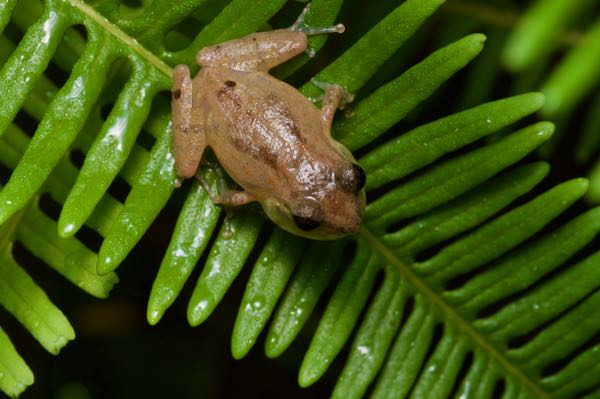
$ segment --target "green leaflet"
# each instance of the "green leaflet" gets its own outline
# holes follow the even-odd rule
[[[409,391],[418,373],[427,351],[434,332],[435,322],[435,316],[431,309],[422,296],[416,295],[414,301],[414,309],[397,337],[388,357],[380,378],[375,387],[373,398],[394,398],[398,395],[405,396]]]
[[[163,58],[167,62],[173,65],[184,63],[188,64],[192,64],[197,51],[204,47],[240,37],[259,29],[261,25],[283,6],[285,0],[238,0],[232,2],[207,26],[198,34],[191,45],[187,48],[177,53],[165,53]]]
[[[593,159],[594,155],[600,148],[600,136],[594,133],[600,128],[600,94],[597,94],[594,99],[591,105],[591,110],[592,110],[586,118],[582,133],[577,142],[575,158],[580,163],[588,162]]]
[[[183,206],[173,234],[172,240],[163,259],[157,276],[154,282],[148,303],[147,317],[150,324],[156,324],[181,291],[207,244],[218,220],[220,209],[214,206],[205,190],[201,187],[199,183],[195,182]],[[212,175],[206,177],[208,181],[212,181],[216,178]]]
[[[0,380],[0,390],[12,397],[16,397],[25,390],[26,387],[34,382],[34,378],[33,374],[25,362],[18,354],[15,348],[4,331],[0,327],[0,360],[0,373],[2,377]]]
[[[145,66],[141,60],[134,60],[134,70],[129,81],[123,89],[112,111],[92,147],[88,150],[86,159],[76,182],[65,202],[59,223],[59,230],[62,236],[68,236],[78,231],[102,197],[115,177],[126,161],[135,141],[150,110],[152,97],[156,94],[157,86],[151,82],[160,81],[160,76],[152,76],[158,72]]]
[[[352,344],[351,351],[344,370],[339,378],[332,396],[333,398],[362,397],[368,386],[381,366],[400,323],[402,313],[411,290],[404,280],[392,269],[388,269],[383,284],[372,302]]]
[[[513,70],[521,70],[535,63],[536,60],[546,55],[555,49],[557,43],[567,24],[579,14],[589,9],[592,2],[586,0],[570,3],[558,0],[538,1],[528,10],[526,15],[517,27],[513,31],[505,46],[503,53],[503,60],[508,67]]]
[[[544,142],[553,133],[553,124],[542,122],[516,132],[497,142],[480,148],[465,155],[449,160],[442,164],[435,167],[404,185],[390,191],[383,196],[368,205],[366,213],[370,223],[378,227],[383,225],[392,223],[419,213],[452,199],[491,177],[509,165],[519,160]],[[452,177],[447,175],[446,170],[453,170]],[[501,152],[502,156],[498,157]]]
[[[336,289],[322,318],[301,366],[299,374],[299,382],[301,386],[307,386],[319,379],[329,366],[352,332],[359,315],[367,300],[377,273],[382,265],[379,255],[371,250],[364,240],[357,240],[357,252],[352,263],[346,270],[341,281],[337,284]]]
[[[242,358],[250,350],[267,321],[287,283],[289,278],[301,256],[302,250],[306,240],[302,240],[277,228],[272,234],[270,239],[259,256],[248,282],[233,331],[232,344],[232,354],[237,359]]]
[[[579,121],[583,113],[588,121],[598,114],[586,105],[598,87],[597,47],[598,25],[596,12],[597,2],[584,0],[571,3],[557,0],[534,0],[516,5],[504,0],[487,3],[465,0],[452,0],[444,8],[455,15],[450,19],[465,27],[465,19],[483,29],[486,23],[494,27],[485,52],[476,63],[478,67],[473,69],[469,75],[478,77],[466,85],[467,92],[481,86],[478,101],[490,99],[498,89],[497,84],[505,75],[497,65],[500,58],[511,73],[510,93],[541,90],[547,97],[548,101],[541,114],[553,118],[558,127],[557,133],[538,153],[543,157],[564,157],[565,146],[560,145],[573,137],[578,143],[572,156],[587,168],[591,186],[587,199],[591,202],[598,202],[597,163],[591,159],[598,156],[599,149],[590,138],[598,135],[589,131],[593,122],[587,122],[582,127]],[[491,64],[478,66],[482,58],[494,59]],[[439,36],[444,39],[453,32],[449,29]],[[492,82],[486,89],[483,81]]]
[[[331,26],[338,22],[337,16],[344,0],[313,0],[311,3],[311,12],[307,16],[305,20],[306,24],[310,26]],[[304,54],[300,55],[280,66],[274,68],[273,75],[280,79],[284,79],[308,62],[312,58],[307,54],[316,54],[322,48],[326,41],[326,36],[322,35],[309,36],[308,45],[308,51]]]
[[[413,258],[419,253],[443,241],[478,225],[502,209],[517,198],[529,191],[545,177],[549,169],[546,164],[532,164],[526,165],[492,180],[442,206],[422,217],[418,218],[400,229],[386,234],[383,238],[384,242],[401,257]]]
[[[445,154],[450,152],[496,131],[502,127],[512,124],[526,115],[538,110],[544,104],[544,98],[540,94],[530,93],[481,105],[473,108],[421,126],[396,138],[380,146],[360,159],[360,163],[369,174],[367,188],[377,188],[391,181],[402,177],[434,161]],[[455,134],[460,131],[460,135]]]
[[[14,8],[16,4],[16,0],[8,0],[0,4],[0,31],[3,31],[10,18],[12,9]]]
[[[471,234],[445,248],[435,256],[422,263],[418,263],[413,266],[421,274],[426,275],[429,282],[435,285],[441,285],[443,281],[447,281],[457,276],[468,272],[480,265],[495,258],[532,235],[563,211],[584,194],[587,188],[587,181],[581,179],[565,183],[543,194],[537,198],[497,218]],[[540,208],[541,203],[547,204]],[[502,235],[497,234],[502,231]]]
[[[590,29],[586,37],[576,46],[553,72],[548,78],[543,86],[542,91],[547,97],[547,102],[543,110],[545,115],[557,115],[571,110],[574,105],[584,97],[591,87],[600,80],[600,60],[596,56],[600,50],[600,21],[597,21]]]
[[[220,301],[244,264],[258,237],[262,221],[256,212],[240,212],[230,220],[230,227],[223,226],[207,260],[201,275],[199,278],[188,305],[188,320],[191,325],[198,325],[209,316]],[[231,238],[224,237],[226,227],[230,230]]]
[[[75,339],[75,332],[66,318],[59,309],[55,307],[44,293],[13,259],[10,253],[5,252],[2,257],[1,288],[0,302],[4,308],[12,314],[29,330],[45,349],[51,353],[56,354],[70,340]],[[8,246],[8,250],[13,249]]]
[[[314,310],[320,297],[332,278],[338,266],[339,258],[342,254],[342,250],[347,243],[343,239],[332,245],[320,242],[312,242],[307,252],[297,270],[290,280],[276,311],[267,336],[265,346],[265,351],[268,357],[277,357],[291,344],[305,324],[311,314]]]
[[[386,131],[426,98],[430,96],[439,86],[470,61],[481,51],[486,36],[475,34],[464,38],[437,51],[393,81],[386,84],[357,105],[353,110],[354,115],[338,123],[334,130],[334,135],[350,149],[357,149],[367,144]]]
[[[12,101],[3,102],[0,108],[0,135],[3,134],[23,103],[26,95],[31,89],[46,67],[58,44],[62,33],[66,30],[67,19],[55,12],[48,11],[20,42],[18,48],[4,65],[0,73],[0,91]],[[10,2],[6,11],[10,11]]]
[[[379,66],[399,48],[445,0],[407,0],[381,21],[339,58],[314,77],[320,81],[339,83],[351,92],[357,92],[375,72]],[[314,85],[305,84],[301,90],[307,96],[315,96],[319,93]],[[371,44],[376,42],[378,51],[372,51]]]
[[[68,280],[90,294],[99,297],[106,297],[118,279],[113,273],[100,278],[96,273],[96,254],[84,246],[80,241],[73,237],[65,240],[58,237],[56,223],[47,216],[39,209],[38,198],[34,198],[26,208],[18,213],[2,226],[0,236],[0,245],[3,254],[1,263],[3,287],[0,301],[5,309],[9,310],[49,352],[56,353],[75,336],[73,329],[60,310],[53,305],[39,286],[29,277],[12,256],[13,241],[18,239],[25,249],[61,274]],[[2,332],[2,358],[7,360],[2,366],[0,385],[3,391],[13,396],[17,395],[33,382],[33,376],[6,336]],[[0,156],[4,163],[14,167],[19,160],[19,156],[26,147],[28,138],[12,124],[1,139]],[[69,162],[61,162],[49,180],[54,183],[51,192],[59,196],[65,181],[72,183],[75,175]]]
[[[90,45],[76,66],[72,77],[58,93],[42,120],[35,135],[5,188],[0,194],[0,222],[4,221],[25,205],[28,199],[37,191],[68,148],[83,125],[86,117],[102,86],[103,79],[95,80],[85,80],[80,76],[85,72],[102,78],[106,75],[112,54],[108,52],[110,38],[104,37],[98,39]],[[53,128],[59,124],[62,128],[60,132]],[[10,76],[1,77],[10,81]],[[79,98],[87,98],[83,103]],[[15,57],[19,53],[15,53],[11,58]],[[12,202],[9,206],[7,200]],[[104,62],[95,62],[99,60]]]
[[[300,369],[299,381],[304,387],[317,381],[346,347],[349,354],[332,397],[360,397],[372,387],[372,397],[494,397],[500,385],[507,397],[572,397],[597,395],[598,351],[584,345],[599,332],[597,318],[590,317],[598,305],[598,255],[577,255],[599,233],[598,209],[580,214],[556,227],[550,223],[586,192],[587,182],[579,178],[523,199],[548,173],[547,163],[517,164],[550,136],[554,126],[546,121],[506,131],[509,126],[543,106],[544,98],[534,92],[488,103],[394,134],[388,130],[411,113],[481,51],[485,36],[472,34],[437,50],[401,74],[388,62],[398,60],[398,50],[443,2],[407,0],[394,8],[330,65],[304,65],[305,55],[280,68],[279,77],[298,71],[305,75],[346,85],[351,91],[367,91],[353,107],[354,117],[336,120],[334,135],[360,153],[360,162],[368,174],[369,207],[361,235],[331,243],[312,243],[269,228],[255,208],[241,210],[229,221],[233,236],[225,238],[226,222],[219,223],[220,212],[197,183],[192,183],[150,295],[146,317],[155,325],[175,300],[205,251],[208,255],[188,304],[188,321],[199,325],[213,312],[249,258],[255,262],[233,330],[232,353],[239,359],[251,349],[263,330],[267,330],[265,352],[275,358],[291,345],[310,317],[321,317]],[[12,310],[44,346],[55,352],[73,336],[67,320],[10,258],[10,246],[17,239],[26,249],[92,295],[105,297],[117,278],[111,271],[120,265],[164,207],[173,192],[174,175],[168,106],[158,93],[169,88],[172,65],[181,62],[191,63],[198,48],[265,28],[275,12],[293,18],[284,0],[234,0],[194,36],[179,32],[189,46],[173,53],[164,49],[164,35],[204,4],[204,0],[154,1],[131,20],[120,15],[118,0],[103,1],[95,8],[78,0],[50,0],[38,20],[39,4],[28,0],[0,7],[0,26],[7,23],[8,10],[16,6],[11,28],[23,30],[33,24],[17,47],[8,37],[0,36],[0,60],[8,59],[0,72],[8,97],[0,102],[0,124],[3,134],[0,161],[14,172],[6,189],[0,193],[0,215],[10,220],[0,242],[12,280],[2,291],[5,308]],[[0,388],[13,396],[21,392],[34,377],[0,329],[0,354],[11,362],[0,363]],[[315,0],[307,22],[318,27],[338,20],[336,13],[352,2]],[[98,255],[83,246],[73,235],[83,224],[105,237]],[[41,123],[31,141],[12,122],[20,108]],[[58,224],[38,209],[38,197],[46,192],[63,207]],[[67,82],[59,89],[42,74],[50,60],[70,72]],[[119,177],[132,187],[123,204],[105,192],[108,186]],[[465,98],[482,98],[496,76],[492,74],[469,85]],[[10,294],[13,287],[36,292],[37,302],[20,302]],[[79,172],[68,158],[70,150],[85,153],[84,165]],[[135,142],[142,131],[156,139],[149,152]],[[124,58],[133,66],[130,76],[110,66]],[[319,49],[326,37],[311,37],[311,48]],[[86,41],[72,25],[82,23],[89,35]],[[302,91],[314,97],[319,91],[307,84]],[[100,109],[115,104],[105,122]],[[207,170],[209,181],[217,187],[217,178]],[[31,55],[28,64],[18,58],[22,54]],[[500,33],[491,47],[500,48]],[[322,299],[329,285],[334,294]],[[564,367],[551,370],[561,360]],[[316,304],[326,302],[324,312]]]
[[[129,194],[121,212],[108,231],[98,254],[98,273],[107,274],[118,266],[137,242],[166,203],[174,188],[175,174],[174,159],[172,155],[169,131],[170,121],[164,119],[161,134],[148,157],[147,163],[144,170],[134,184]]]

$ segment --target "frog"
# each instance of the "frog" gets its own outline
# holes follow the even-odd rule
[[[361,227],[365,208],[365,173],[347,148],[332,137],[331,130],[336,110],[344,108],[355,97],[341,85],[312,80],[322,91],[321,108],[291,85],[275,78],[268,71],[303,52],[308,52],[308,36],[327,33],[343,33],[343,24],[320,28],[310,27],[303,21],[310,8],[309,3],[291,27],[252,34],[201,49],[195,56],[200,69],[192,80],[188,65],[177,65],[173,72],[172,105],[172,134],[177,183],[196,176],[213,202],[231,208],[254,202],[259,203],[267,217],[284,230],[296,235],[315,240],[332,240],[357,233]],[[222,187],[218,193],[213,191],[202,174],[201,162],[207,148],[211,149],[222,168],[241,189]]]

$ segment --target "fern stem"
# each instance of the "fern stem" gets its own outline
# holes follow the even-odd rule
[[[152,53],[144,48],[137,40],[128,35],[112,23],[90,6],[80,0],[68,0],[69,4],[78,9],[97,24],[104,30],[122,42],[128,47],[163,73],[168,77],[171,78],[172,74],[172,70],[170,66],[165,63]]]
[[[448,304],[418,276],[411,269],[409,265],[399,259],[367,228],[363,227],[361,230],[360,235],[370,243],[374,249],[380,253],[387,261],[397,269],[400,274],[404,277],[423,295],[440,309],[442,315],[468,336],[479,346],[501,365],[506,371],[512,375],[538,397],[550,399],[550,395],[546,392],[519,368],[508,359],[501,352],[467,321]]]

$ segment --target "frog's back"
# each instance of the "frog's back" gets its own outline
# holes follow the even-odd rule
[[[294,184],[299,169],[314,160],[320,159],[335,151],[321,122],[320,111],[305,97],[294,88],[264,73],[239,72],[217,68],[205,68],[206,77],[203,81],[205,94],[208,90],[208,120],[207,133],[208,143],[213,149],[225,169],[243,187],[256,193],[262,189],[275,184]]]

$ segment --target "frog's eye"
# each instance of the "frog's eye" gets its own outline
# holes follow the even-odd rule
[[[304,231],[310,231],[320,226],[323,220],[323,213],[317,201],[307,198],[300,203],[293,211],[292,216],[294,223],[298,228]]]
[[[364,186],[366,181],[366,176],[364,171],[361,167],[353,163],[349,165],[352,165],[343,170],[339,183],[341,187],[345,189],[346,191],[356,193],[361,190]]]
[[[308,231],[316,229],[321,223],[321,222],[313,219],[301,216],[295,215],[293,215],[293,220],[295,225],[300,229],[304,231]]]
[[[364,186],[366,182],[366,175],[363,169],[359,166],[355,164],[353,164],[354,173],[356,178],[357,190],[355,191],[357,191],[361,190]]]

